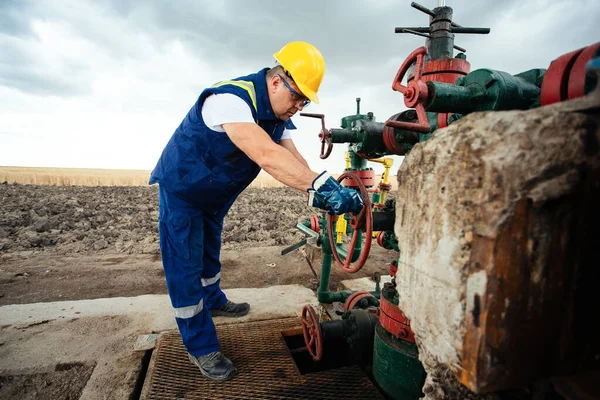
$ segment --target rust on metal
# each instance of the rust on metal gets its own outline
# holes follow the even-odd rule
[[[382,296],[380,300],[379,321],[384,329],[399,339],[414,343],[415,343],[414,333],[410,327],[410,322],[399,308],[394,304]]]
[[[573,285],[574,271],[569,265],[566,246],[569,229],[564,228],[566,219],[554,218],[555,209],[546,216],[543,210],[534,207],[530,201],[523,199],[517,203],[513,215],[495,238],[478,236],[473,240],[469,274],[486,273],[486,282],[481,291],[473,294],[472,304],[464,338],[459,375],[460,382],[476,393],[495,391],[509,387],[519,387],[541,377],[564,372],[572,368],[567,361],[571,349],[561,347],[561,343],[566,343],[564,336],[571,328],[559,321],[570,321],[569,310],[573,307],[568,288]],[[540,235],[540,226],[552,234]],[[538,249],[548,249],[546,255]]]
[[[178,332],[171,331],[161,334],[151,359],[140,400],[148,400],[181,398],[190,399],[307,399],[385,399],[357,365],[301,375],[286,344],[282,333],[301,326],[300,318],[287,318],[282,319],[217,326],[217,333],[221,343],[221,349],[235,364],[238,370],[237,375],[229,381],[221,382],[213,382],[204,377],[195,365],[189,361]]]
[[[348,311],[353,309],[357,306],[360,301],[368,297],[373,297],[373,296],[370,292],[366,291],[357,291],[353,293],[352,293],[346,300],[344,304],[344,311]]]

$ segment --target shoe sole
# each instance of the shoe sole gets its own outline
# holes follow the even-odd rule
[[[230,373],[222,377],[218,377],[212,376],[208,374],[200,367],[199,368],[200,372],[206,377],[211,380],[219,382],[228,380],[232,378],[236,375],[237,371],[238,370],[234,368]]]
[[[248,310],[239,312],[237,313],[230,313],[217,310],[211,310],[209,314],[213,317],[219,316],[230,317],[240,317],[248,314],[249,312],[249,308]]]

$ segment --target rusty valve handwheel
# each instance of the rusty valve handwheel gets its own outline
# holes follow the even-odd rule
[[[349,171],[344,173],[338,178],[338,182],[342,182],[345,178],[350,178],[354,180],[358,186],[364,205],[361,211],[356,215],[349,213],[351,217],[349,222],[353,229],[353,233],[347,253],[346,259],[343,261],[338,253],[336,245],[336,233],[333,227],[335,222],[338,220],[338,216],[327,214],[327,217],[329,237],[332,253],[336,261],[345,272],[354,273],[360,270],[366,261],[370,250],[372,238],[372,219],[371,202],[367,190],[359,177],[355,174]],[[352,255],[357,244],[360,230],[365,230],[365,241],[355,265],[351,265],[352,259]]]
[[[426,47],[422,46],[413,51],[405,60],[398,71],[394,79],[392,86],[392,90],[401,92],[404,96],[404,102],[407,107],[416,109],[419,123],[415,123],[389,120],[385,122],[385,126],[409,130],[418,132],[427,133],[431,131],[431,127],[428,121],[423,104],[429,95],[426,83],[421,80],[424,66],[424,58],[428,52]],[[415,63],[414,77],[406,86],[402,85],[402,81],[409,67]]]
[[[356,291],[349,296],[344,304],[344,311],[348,311],[353,309],[357,306],[360,301],[364,299],[369,297],[373,297],[373,296],[370,292],[366,291]]]
[[[304,113],[300,113],[301,116],[316,118],[321,118],[322,131],[318,134],[321,141],[321,148],[320,159],[326,159],[330,155],[333,149],[333,145],[331,131],[326,129],[324,119],[324,115],[322,114]],[[324,148],[327,144],[327,149]]]
[[[315,311],[311,305],[309,303],[303,307],[302,314],[302,330],[307,350],[315,362],[321,360],[323,353],[323,337],[319,321]]]

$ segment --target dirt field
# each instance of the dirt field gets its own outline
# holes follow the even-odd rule
[[[158,240],[158,202],[157,187],[51,186],[0,184],[0,305],[166,293]],[[304,235],[295,228],[296,224],[319,211],[306,206],[304,197],[300,192],[286,188],[250,189],[241,195],[226,218],[224,226],[222,258],[222,287],[264,287],[279,284],[299,283],[315,290],[318,284],[303,254],[296,250],[282,257],[281,250],[303,239]],[[357,274],[346,274],[337,265],[332,268],[332,289],[339,280],[370,276],[375,272],[387,273],[389,264],[397,255],[373,244],[369,261]],[[320,261],[318,249],[306,249],[316,273],[320,275]]]
[[[142,294],[167,294],[158,241],[158,187],[60,186],[43,186],[0,183],[0,305],[144,295]],[[282,257],[281,250],[303,239],[304,235],[295,228],[297,223],[319,212],[305,205],[305,197],[299,192],[285,188],[249,188],[241,195],[225,220],[222,255],[222,288],[263,287],[284,284],[298,283],[315,290],[319,284],[308,264],[305,253],[319,276],[321,259],[318,248],[295,250]],[[34,370],[25,375],[0,375],[0,398],[47,399],[78,399],[94,365],[58,365],[54,370]],[[398,255],[373,244],[369,263],[359,273],[347,274],[334,264],[332,269],[331,288],[335,288],[339,280],[370,276],[375,272],[388,273],[388,264]],[[98,319],[99,324],[106,324],[105,319]]]

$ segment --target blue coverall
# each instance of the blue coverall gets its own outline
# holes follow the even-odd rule
[[[206,126],[202,118],[201,109],[204,101],[210,94],[231,93],[243,99],[251,109],[256,123],[264,129],[277,144],[281,138],[284,128],[295,129],[291,121],[281,121],[276,118],[271,107],[268,95],[265,74],[268,69],[263,69],[255,74],[220,82],[202,92],[194,105],[171,137],[150,177],[150,184],[159,183],[159,227],[160,245],[168,290],[183,343],[190,354],[200,356],[219,350],[219,344],[209,311],[223,306],[227,300],[220,288],[221,265],[220,260],[221,236],[224,217],[237,197],[258,175],[261,168],[232,143],[226,133],[213,131]]]

